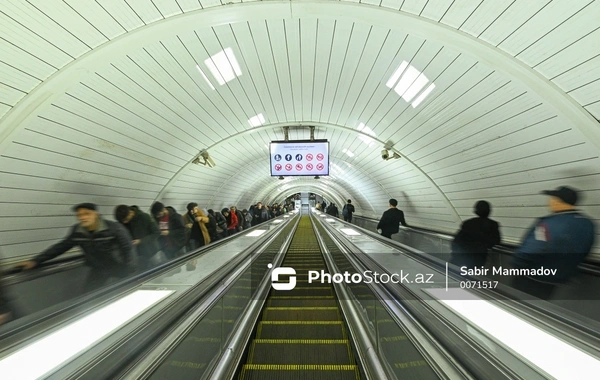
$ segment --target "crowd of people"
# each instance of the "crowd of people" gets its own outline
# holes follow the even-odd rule
[[[578,190],[565,186],[541,192],[548,196],[548,207],[551,213],[536,220],[527,231],[521,243],[515,251],[512,262],[512,268],[536,270],[542,268],[557,269],[554,274],[539,276],[516,276],[511,284],[514,288],[524,291],[542,299],[550,299],[558,285],[565,283],[578,272],[577,267],[591,251],[595,241],[595,226],[592,220],[575,207],[580,199]],[[500,224],[489,218],[491,211],[491,204],[483,199],[474,205],[474,213],[478,216],[464,221],[451,243],[452,251],[450,262],[459,267],[473,268],[486,266],[489,250],[501,242]],[[382,236],[390,238],[392,234],[398,233],[400,224],[407,226],[403,212],[396,207],[398,203],[395,199],[389,199],[389,210],[384,212],[377,227]]]
[[[114,221],[108,220],[99,213],[97,205],[90,203],[82,203],[73,207],[78,222],[71,227],[66,237],[48,248],[34,258],[20,264],[23,270],[29,270],[64,253],[77,246],[82,250],[86,264],[90,267],[88,277],[80,290],[85,293],[134,274],[151,268],[208,244],[230,236],[288,212],[293,206],[288,202],[280,204],[264,205],[260,202],[240,211],[236,206],[224,208],[219,212],[209,209],[205,212],[194,202],[188,203],[185,214],[181,215],[172,207],[156,201],[151,207],[149,215],[136,206],[120,205],[114,209]],[[0,286],[0,324],[10,319],[10,311]]]
[[[136,206],[120,205],[114,209],[115,221],[105,220],[94,203],[81,203],[72,208],[79,222],[71,227],[67,236],[32,259],[21,264],[23,270],[29,270],[68,251],[78,245],[83,252],[86,263],[91,269],[82,290],[87,292],[135,273],[149,269],[167,260],[171,260],[210,243],[227,237],[281,215],[295,208],[290,200],[282,204],[264,205],[260,202],[240,211],[235,205],[216,212],[212,209],[204,211],[194,202],[188,203],[185,214],[181,215],[172,207],[156,201],[152,206],[148,215]],[[555,275],[538,278],[519,278],[514,285],[541,298],[549,298],[557,284],[564,283],[576,274],[579,264],[592,249],[595,236],[595,226],[591,219],[575,208],[579,198],[578,191],[564,186],[543,193],[549,196],[548,207],[552,213],[537,220],[527,232],[521,245],[516,249],[513,260],[513,268],[533,268],[549,267],[558,269]],[[500,224],[490,218],[491,206],[489,202],[482,200],[475,203],[474,212],[477,217],[464,221],[452,242],[452,256],[450,262],[458,266],[475,267],[485,265],[489,249],[501,242]],[[403,211],[397,208],[397,199],[389,199],[389,209],[384,212],[377,226],[379,233],[390,240],[393,234],[398,233],[400,225],[407,226]],[[340,213],[335,203],[327,204],[324,200],[316,204],[316,208],[334,217],[340,218]],[[346,222],[351,222],[355,209],[349,198],[340,212]],[[0,287],[0,324],[9,318]]]

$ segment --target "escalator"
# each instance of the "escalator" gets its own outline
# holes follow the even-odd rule
[[[234,330],[247,328],[237,324],[245,311],[245,306],[255,298],[257,286],[264,279],[267,269],[292,235],[290,243],[280,266],[295,268],[296,286],[291,291],[270,289],[246,347],[237,370],[231,369],[239,380],[266,379],[359,379],[363,377],[363,369],[359,365],[347,323],[340,307],[340,302],[332,284],[308,283],[308,270],[329,272],[318,241],[337,264],[338,270],[356,273],[334,241],[318,223],[313,226],[309,216],[301,216],[296,229],[290,223],[265,249],[214,306],[182,335],[170,350],[159,355],[159,359],[138,378],[191,380],[211,377],[212,367],[231,346],[228,340]],[[403,330],[383,307],[380,300],[363,284],[351,284],[350,288],[360,307],[364,310],[366,322],[372,328],[371,335],[377,342],[377,354],[389,364],[389,370],[399,378],[410,379],[431,379],[438,378],[428,363]],[[289,283],[289,277],[280,274],[278,282]]]
[[[309,284],[307,270],[327,271],[309,216],[302,216],[296,231],[282,264],[283,267],[292,267],[297,271],[295,288],[288,291],[272,289],[267,300],[256,329],[256,334],[250,345],[246,364],[242,365],[239,380],[266,379],[360,379],[360,374],[354,356],[344,321],[332,285]],[[288,280],[281,276],[280,281]]]

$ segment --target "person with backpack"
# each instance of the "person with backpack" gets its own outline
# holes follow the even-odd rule
[[[355,207],[351,204],[351,200],[349,199],[348,198],[347,203],[343,208],[342,211],[342,215],[344,219],[344,221],[351,223],[352,219],[352,216],[355,211]]]

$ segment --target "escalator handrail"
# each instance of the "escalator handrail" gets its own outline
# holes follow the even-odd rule
[[[503,297],[509,300],[518,301],[521,306],[540,314],[542,318],[551,319],[562,324],[579,333],[583,333],[596,339],[600,339],[600,328],[595,328],[600,325],[598,322],[589,318],[564,309],[547,302],[542,304],[530,301],[523,297],[524,293],[504,284],[499,284],[494,292]],[[434,256],[405,245],[397,241],[385,238],[378,234],[365,228],[353,224],[349,224],[340,220],[339,222],[346,224],[360,230],[363,233],[384,244],[394,246],[415,258],[416,260],[431,266],[438,271],[442,271],[446,264],[446,261]],[[488,277],[469,275],[460,275],[460,269],[452,264],[448,264],[448,274],[457,277],[452,279],[459,281],[463,279],[481,282],[489,281]],[[547,326],[552,324],[546,322]],[[473,291],[479,292],[476,288]]]
[[[35,336],[53,326],[64,323],[69,318],[71,313],[80,314],[83,310],[94,309],[98,305],[118,296],[129,290],[146,282],[149,278],[162,272],[166,272],[184,263],[192,258],[217,248],[240,235],[236,234],[198,248],[179,257],[165,262],[143,272],[137,273],[108,286],[96,290],[71,300],[67,300],[51,307],[7,323],[0,327],[0,341],[17,335],[16,343],[30,339],[30,336]],[[20,272],[25,276],[36,273],[36,268],[31,270]],[[262,223],[243,232],[259,227]],[[35,276],[30,279],[40,278]],[[31,278],[25,277],[25,281]],[[48,327],[48,321],[52,321]],[[7,280],[6,284],[11,285]]]
[[[596,276],[600,276],[600,259],[593,258],[588,255],[579,266],[579,269],[585,272]],[[400,226],[400,229],[412,230],[417,233],[450,241],[454,240],[454,236],[449,234],[419,227],[408,226],[410,227]],[[515,250],[520,246],[506,243],[501,243],[494,246],[490,251],[509,256],[513,256]],[[376,223],[380,220],[374,218],[360,215],[355,215],[352,217],[355,217]]]
[[[109,341],[100,342],[100,344],[107,346],[98,353],[91,354],[91,349],[77,358],[81,363],[77,364],[71,363],[64,366],[51,376],[51,379],[69,376],[83,374],[89,375],[93,378],[102,378],[108,373],[120,372],[124,366],[134,360],[134,354],[137,358],[139,348],[156,343],[157,336],[161,334],[189,311],[191,307],[199,302],[212,292],[216,286],[222,283],[224,278],[247,260],[249,256],[256,252],[265,241],[281,233],[285,224],[281,223],[281,228],[277,228],[270,234],[266,234],[260,237],[253,243],[240,252],[236,258],[225,263],[192,288],[202,287],[203,289],[200,293],[196,292],[191,288],[168,307],[163,307],[159,312],[133,331],[124,330],[120,334],[127,335],[124,342],[112,336]],[[235,234],[232,238],[240,235]]]
[[[354,303],[350,302],[347,303],[339,302],[342,313],[351,331],[350,335],[355,343],[356,350],[368,379],[386,379],[393,378],[390,374],[390,369],[384,365],[368,332],[363,320],[358,312]],[[321,250],[323,254],[323,258],[330,273],[340,272],[331,255],[319,231],[315,228],[316,218],[311,215],[311,219],[314,231]],[[334,287],[337,298],[347,300],[351,299],[345,287],[335,282],[331,285]]]

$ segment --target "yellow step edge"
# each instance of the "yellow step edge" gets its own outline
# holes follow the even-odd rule
[[[243,366],[243,369],[248,370],[271,370],[275,371],[280,370],[299,371],[303,370],[326,371],[354,371],[358,369],[357,365],[302,365],[280,364],[247,364]]]
[[[345,345],[349,343],[349,340],[345,339],[337,339],[333,340],[329,339],[255,339],[252,341],[256,344],[343,344]]]
[[[316,286],[312,286],[310,287],[305,288],[308,289],[316,289],[323,290],[327,289],[330,290],[334,288],[331,286],[322,287]],[[302,289],[304,289],[303,287]]]
[[[258,323],[260,324],[273,325],[341,325],[343,321],[262,321]]]
[[[265,310],[339,310],[339,308],[337,307],[266,307]]]
[[[333,300],[336,298],[333,296],[273,296],[269,298],[272,299],[278,299],[282,300],[287,299],[287,300],[300,299],[320,299],[318,300],[327,299]]]

